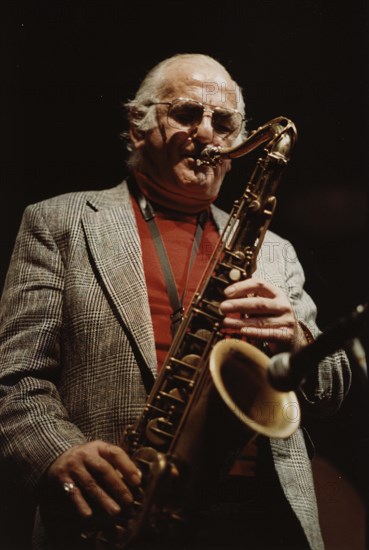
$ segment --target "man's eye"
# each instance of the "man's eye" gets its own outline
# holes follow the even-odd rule
[[[176,109],[172,109],[170,116],[179,122],[185,124],[192,123],[197,120],[198,120],[199,116],[199,110],[196,108],[188,106],[181,107],[177,107]]]
[[[214,122],[216,129],[219,133],[230,133],[236,130],[239,125],[239,121],[231,114],[228,112],[221,112],[217,111],[216,116]]]
[[[221,116],[216,118],[216,121],[214,121],[215,126],[216,124],[216,129],[219,131],[229,132],[233,130],[234,129],[234,125],[230,116]]]

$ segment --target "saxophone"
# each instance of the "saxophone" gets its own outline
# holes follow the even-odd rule
[[[233,159],[242,156],[265,143],[264,155],[260,158],[241,198],[235,202],[226,226],[172,344],[164,364],[141,415],[134,424],[126,429],[123,438],[123,446],[142,472],[141,488],[133,489],[134,502],[119,521],[95,534],[95,548],[130,549],[154,540],[175,536],[195,506],[199,495],[204,493],[222,469],[230,453],[242,447],[259,433],[268,437],[287,438],[298,428],[300,413],[297,398],[293,392],[280,392],[273,389],[267,381],[267,367],[269,359],[261,350],[240,339],[225,338],[221,330],[223,315],[218,311],[225,287],[233,282],[251,277],[256,267],[256,259],[276,206],[275,192],[284,168],[287,164],[297,135],[294,124],[286,117],[278,117],[257,129],[242,143],[232,148],[205,147],[198,164],[214,165],[226,158]],[[291,421],[291,406],[295,415]]]

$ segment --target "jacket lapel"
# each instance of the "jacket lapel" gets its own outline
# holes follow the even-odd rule
[[[130,336],[133,345],[140,354],[144,362],[154,376],[157,374],[155,344],[144,274],[140,244],[136,223],[127,188],[123,185],[116,188],[116,195],[110,204],[99,204],[93,200],[89,201],[82,221],[90,254],[97,273],[110,299],[111,304],[118,315],[125,329]]]

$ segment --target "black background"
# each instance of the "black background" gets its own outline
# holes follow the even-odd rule
[[[201,52],[213,56],[226,66],[245,91],[249,130],[278,115],[285,115],[295,122],[299,132],[299,142],[278,194],[278,207],[272,228],[294,243],[307,275],[307,289],[319,306],[319,326],[324,329],[335,319],[367,299],[367,267],[368,229],[367,224],[368,90],[368,1],[299,0],[232,2],[118,2],[106,0],[35,0],[31,2],[9,2],[2,7],[2,101],[2,199],[0,236],[1,256],[0,288],[3,282],[23,209],[26,205],[60,193],[85,189],[102,189],[117,184],[126,174],[124,145],[118,136],[126,126],[120,102],[132,97],[146,71],[162,59],[179,52]],[[326,456],[342,469],[363,494],[367,442],[365,388],[354,368],[354,383],[346,404],[334,419],[312,423],[311,430],[320,454]],[[245,157],[236,163],[222,190],[218,205],[228,209],[245,185],[249,160]]]

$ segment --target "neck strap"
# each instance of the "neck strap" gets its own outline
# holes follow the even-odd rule
[[[158,256],[162,270],[172,311],[171,318],[171,331],[173,338],[182,320],[184,309],[183,305],[187,287],[189,275],[201,241],[203,232],[208,216],[208,211],[203,211],[198,214],[197,225],[189,262],[184,289],[180,298],[167,252],[158,226],[156,222],[154,209],[148,200],[142,193],[137,183],[130,178],[128,183],[129,188],[139,207],[144,220],[147,222]]]

